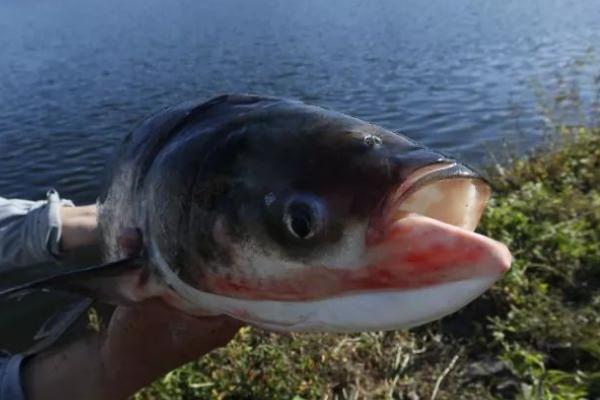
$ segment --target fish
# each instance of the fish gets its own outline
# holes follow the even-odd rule
[[[292,99],[242,94],[226,94],[207,100],[189,101],[157,112],[124,138],[115,151],[116,157],[110,164],[107,182],[98,199],[98,225],[103,264],[64,272],[0,292],[0,297],[41,288],[77,291],[110,304],[131,304],[158,297],[171,306],[193,316],[227,315],[263,329],[288,332],[353,332],[402,329],[421,325],[457,311],[482,294],[509,270],[512,256],[506,245],[475,232],[492,192],[489,183],[473,169],[451,157],[427,148],[403,135],[351,116]],[[124,232],[138,231],[142,246],[135,255],[123,243]]]

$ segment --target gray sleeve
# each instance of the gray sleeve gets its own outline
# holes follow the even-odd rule
[[[60,249],[59,245],[61,234],[61,224],[59,210],[61,205],[74,206],[70,200],[61,200],[58,193],[53,189],[47,192],[47,200],[34,201],[15,199],[5,199],[0,197],[0,271],[46,262],[56,262],[60,256]]]
[[[3,356],[0,352],[0,400],[25,400],[25,398],[21,382],[21,364],[24,358],[20,355],[8,356]]]

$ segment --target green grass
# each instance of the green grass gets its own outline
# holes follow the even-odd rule
[[[545,399],[600,399],[600,130],[563,129],[563,138],[552,149],[517,162],[491,179],[495,187],[495,194],[478,230],[507,244],[516,257],[511,272],[482,297],[455,315],[417,329],[406,331],[349,335],[309,334],[280,335],[245,328],[228,347],[170,373],[137,395],[136,399],[185,399],[208,398],[283,399],[360,398],[431,399],[437,385],[436,399],[486,399],[490,398]]]

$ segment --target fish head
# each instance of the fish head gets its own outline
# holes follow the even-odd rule
[[[172,292],[166,299],[184,309],[224,313],[269,329],[301,331],[353,331],[402,328],[419,325],[455,311],[481,294],[508,270],[512,258],[504,245],[474,232],[491,193],[489,185],[475,171],[451,158],[425,148],[406,137],[352,117],[296,101],[257,97],[228,97],[214,103],[210,110],[184,128],[184,133],[161,153],[150,172],[163,184],[146,195],[156,205],[148,226],[151,254]]]

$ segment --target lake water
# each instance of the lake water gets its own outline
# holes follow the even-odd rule
[[[531,78],[544,81],[600,42],[600,2],[596,0],[378,0],[312,0],[302,1],[272,0],[172,0],[1,0],[0,5],[0,196],[41,197],[48,187],[55,187],[65,196],[80,201],[94,201],[103,167],[113,152],[114,144],[148,115],[164,107],[191,98],[207,98],[222,92],[248,92],[293,97],[342,111],[404,133],[428,145],[476,164],[484,163],[487,152],[506,140],[525,150],[539,142],[543,126],[530,85]],[[512,103],[522,107],[520,126],[525,135],[516,131]]]

